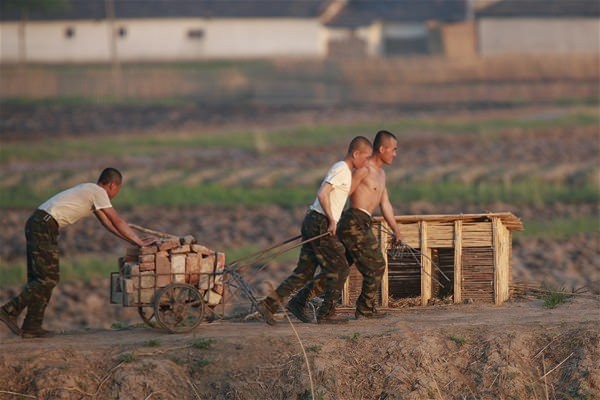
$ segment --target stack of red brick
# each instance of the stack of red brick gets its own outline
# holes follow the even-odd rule
[[[152,303],[156,291],[172,283],[184,283],[192,285],[203,294],[205,302],[210,305],[215,305],[221,302],[224,290],[222,273],[225,265],[225,254],[221,252],[216,252],[197,243],[191,235],[183,238],[164,239],[152,246],[127,248],[125,257],[119,258],[119,282],[111,282],[111,302],[116,303],[121,303],[125,306],[136,306]]]

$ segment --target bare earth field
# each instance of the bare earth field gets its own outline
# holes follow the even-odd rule
[[[354,321],[338,326],[294,323],[298,338],[284,315],[274,328],[252,317],[205,322],[191,334],[170,335],[144,326],[134,309],[109,304],[108,278],[86,282],[63,282],[56,288],[47,313],[46,327],[60,333],[50,340],[24,340],[11,335],[6,327],[0,325],[0,399],[513,399],[591,399],[600,397],[600,270],[599,263],[600,235],[599,231],[557,238],[550,236],[530,238],[516,233],[513,242],[513,280],[540,285],[544,283],[563,290],[584,289],[553,309],[544,308],[541,300],[527,296],[499,306],[478,304],[446,305],[392,309],[384,321]],[[548,182],[587,182],[597,170],[599,143],[597,126],[571,130],[558,127],[547,132],[503,131],[503,140],[471,143],[469,133],[440,138],[433,132],[417,132],[401,139],[398,164],[389,168],[389,179],[404,181],[441,180],[446,174],[466,182],[513,179],[531,175]],[[214,249],[268,246],[297,234],[305,208],[268,205],[248,207],[165,207],[158,218],[148,206],[121,210],[125,218],[140,225],[180,235],[193,234],[202,243]],[[40,108],[38,119],[27,118],[28,110],[14,107],[0,129],[3,140],[38,140],[48,133],[68,137],[132,130],[191,129],[199,124],[192,110],[148,110],[136,113],[100,111],[95,120],[89,110],[70,116],[68,110]],[[177,170],[183,154],[188,169],[213,169],[197,183],[222,181],[240,184],[234,170],[256,168],[246,184],[267,169],[282,169],[287,165],[321,175],[324,167],[340,155],[340,150],[324,147],[306,154],[288,148],[267,158],[255,152],[195,151],[163,155],[152,163],[142,157],[131,157],[123,162],[134,177],[126,182],[136,185],[136,178],[157,170]],[[319,111],[246,112],[211,115],[205,128],[225,126],[229,129],[252,126],[268,129],[301,123],[352,122],[401,118],[403,113],[390,109]],[[481,204],[466,206],[419,201],[393,205],[397,214],[460,213],[509,210],[522,219],[527,230],[529,220],[552,219],[598,219],[598,204],[562,201],[543,205]],[[123,243],[104,231],[92,217],[61,232],[62,258],[108,253],[115,261],[124,251]],[[0,260],[10,263],[25,257],[23,227],[30,209],[9,209],[0,213]],[[564,112],[551,107],[521,110],[460,111],[465,118],[514,115],[519,118],[542,118]],[[9,166],[10,172],[27,171],[57,172],[90,168],[90,160],[57,163],[27,162]],[[294,268],[292,262],[276,261],[254,280],[277,283]],[[20,290],[0,284],[0,304]],[[59,185],[59,178],[44,181],[46,185]],[[304,178],[290,175],[291,186]]]

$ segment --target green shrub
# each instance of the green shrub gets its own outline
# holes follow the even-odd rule
[[[196,349],[207,349],[211,347],[215,342],[215,340],[210,338],[202,338],[194,341],[193,341],[191,346]]]

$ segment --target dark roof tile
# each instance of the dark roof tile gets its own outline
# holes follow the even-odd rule
[[[467,12],[466,0],[350,0],[347,4],[339,13],[326,23],[327,26],[338,27],[356,27],[369,25],[375,21],[402,22],[422,22],[430,20],[447,21],[460,21],[465,20]]]
[[[301,18],[317,18],[321,13],[329,0],[113,0],[116,18],[184,18],[188,17],[211,18],[290,17]],[[67,7],[62,9],[30,11],[28,18],[30,20],[93,19],[106,19],[105,0],[66,0]],[[0,20],[20,20],[20,11],[9,6],[6,1],[0,0]]]
[[[585,17],[598,18],[600,15],[600,0],[504,0],[492,4],[476,13],[476,18],[487,17],[540,17],[544,18],[551,17]]]

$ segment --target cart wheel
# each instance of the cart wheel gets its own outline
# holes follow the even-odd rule
[[[194,287],[188,284],[173,283],[163,288],[158,291],[154,299],[154,314],[160,326],[172,333],[188,332],[195,328],[202,320],[204,312],[204,302],[199,291]]]
[[[155,320],[155,311],[153,306],[139,306],[138,309],[138,313],[141,318],[146,325],[152,328],[156,328],[157,324]]]

